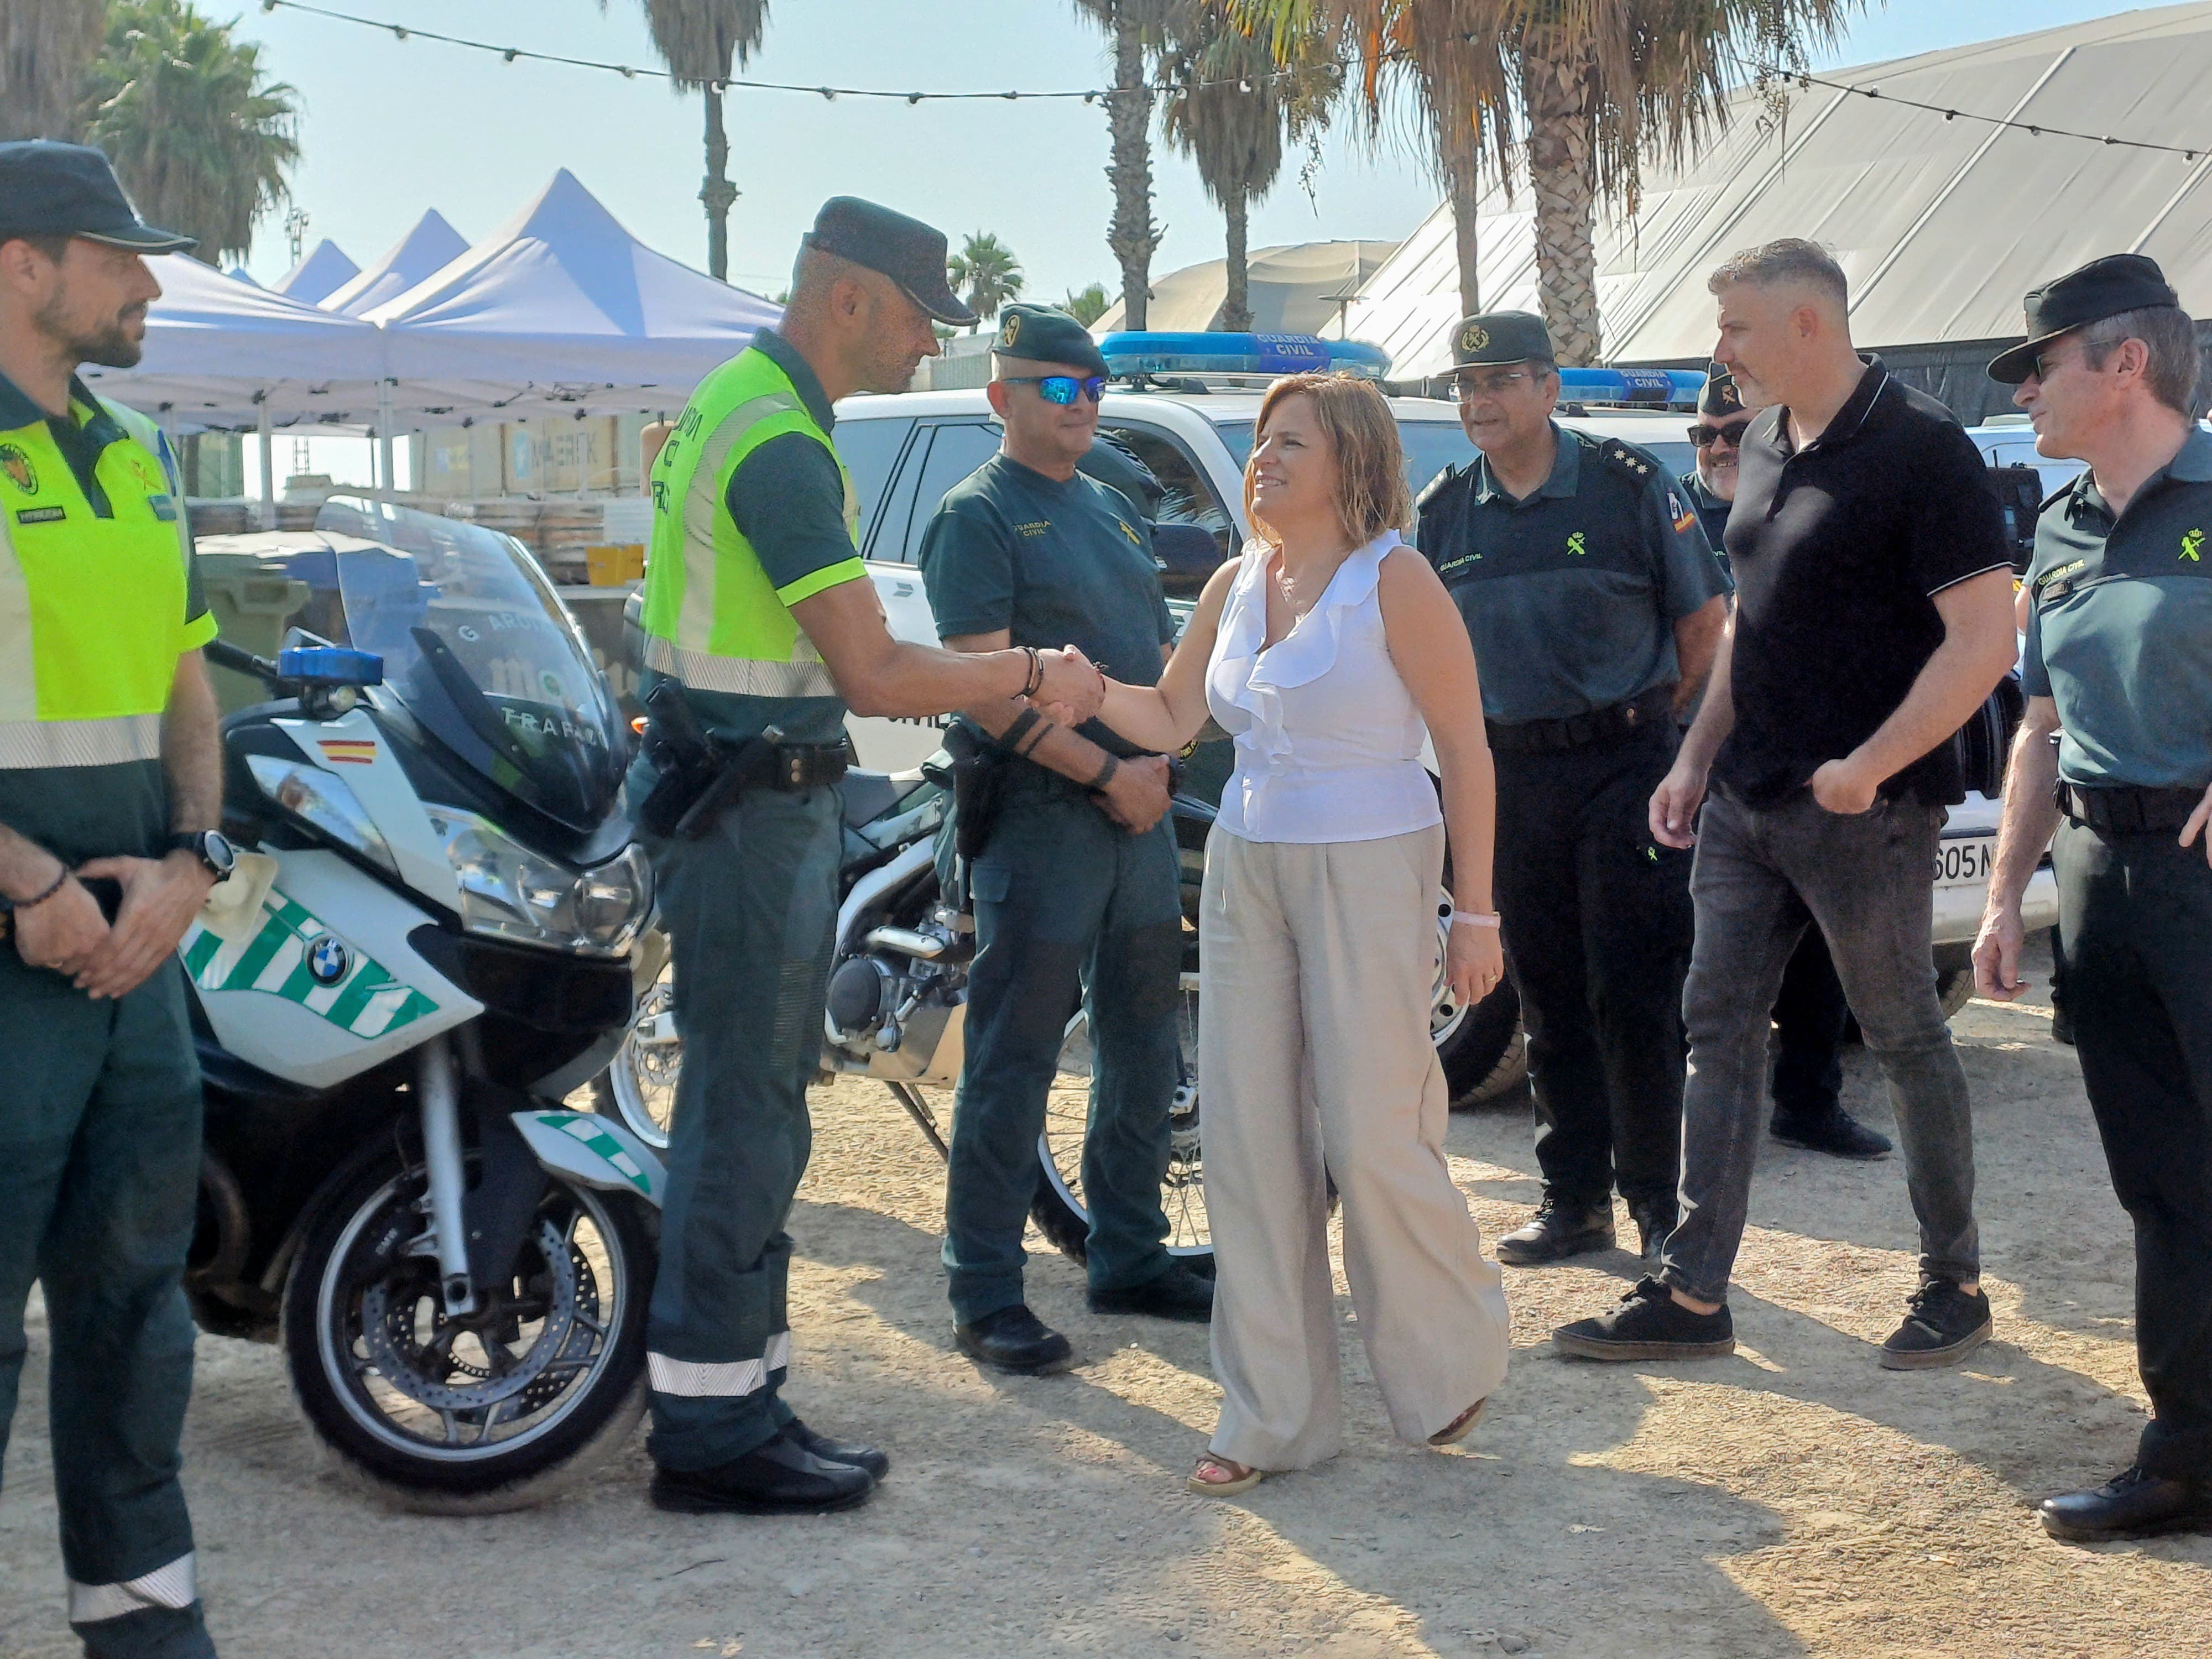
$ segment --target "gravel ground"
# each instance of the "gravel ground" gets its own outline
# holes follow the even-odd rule
[[[1547,1346],[1552,1326],[1606,1306],[1636,1273],[1626,1252],[1508,1276],[1516,1351],[1512,1371],[1462,1455],[1395,1444],[1347,1328],[1348,1449],[1322,1468],[1269,1481],[1237,1504],[1186,1497],[1182,1482],[1217,1407],[1203,1328],[1088,1315],[1079,1268],[1052,1254],[1032,1257],[1031,1303],[1077,1342],[1083,1363],[1063,1377],[1012,1380],[982,1373],[952,1352],[936,1248],[943,1175],[936,1158],[880,1087],[848,1081],[817,1091],[815,1160],[795,1218],[793,1401],[820,1427],[875,1437],[896,1460],[890,1483],[860,1511],[808,1520],[686,1519],[649,1509],[641,1440],[569,1500],[519,1516],[434,1521],[377,1509],[323,1473],[270,1348],[204,1338],[185,1464],[214,1632],[229,1659],[463,1654],[519,1659],[1098,1655],[1132,1659],[1275,1655],[2088,1656],[2212,1653],[2212,1538],[2069,1547],[2044,1538],[2031,1508],[2048,1491],[2096,1483],[2128,1463],[2144,1411],[2131,1346],[2131,1255],[2070,1052],[2051,1042],[2048,1009],[1972,1005],[1954,1022],[1979,1115],[1980,1211],[1998,1338],[1957,1371],[1887,1374],[1874,1360],[1910,1286],[1914,1234],[1898,1164],[1844,1164],[1768,1144],[1733,1299],[1741,1348],[1733,1360],[1608,1368],[1560,1361]],[[77,1651],[61,1619],[38,1306],[0,1506],[0,1655],[56,1659]],[[1526,1105],[1456,1118],[1448,1150],[1486,1237],[1517,1224],[1537,1193]],[[1875,1067],[1851,1052],[1846,1103],[1876,1127],[1891,1127]]]

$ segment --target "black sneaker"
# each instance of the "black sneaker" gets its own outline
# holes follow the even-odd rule
[[[1923,1282],[1910,1300],[1906,1318],[1883,1345],[1880,1363],[1884,1369],[1938,1369],[1955,1363],[1990,1338],[1994,1322],[1987,1295],[1979,1291],[1968,1297],[1954,1280],[1937,1278]]]
[[[1712,1315],[1699,1314],[1675,1302],[1668,1287],[1649,1276],[1641,1279],[1612,1313],[1561,1327],[1553,1333],[1553,1347],[1566,1356],[1611,1362],[1726,1357],[1735,1352],[1731,1315],[1724,1304]]]
[[[1045,1326],[1024,1304],[1018,1304],[995,1311],[969,1324],[955,1325],[956,1343],[960,1352],[994,1369],[1017,1375],[1042,1375],[1065,1371],[1076,1363],[1069,1339]]]
[[[1172,1261],[1167,1269],[1155,1278],[1135,1286],[1109,1289],[1091,1288],[1086,1293],[1087,1306],[1093,1313],[1146,1315],[1184,1322],[1207,1322],[1212,1316],[1214,1282],[1210,1275],[1202,1275],[1181,1261]]]
[[[1610,1197],[1591,1201],[1564,1200],[1547,1192],[1528,1224],[1498,1238],[1495,1253],[1500,1264],[1520,1266],[1540,1265],[1588,1253],[1610,1249],[1616,1243]]]
[[[1868,1160],[1881,1158],[1892,1152],[1892,1142],[1883,1135],[1863,1126],[1839,1106],[1809,1117],[1777,1107],[1770,1127],[1773,1138],[1783,1144],[1848,1159]]]

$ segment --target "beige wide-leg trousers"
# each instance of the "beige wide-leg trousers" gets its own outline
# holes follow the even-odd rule
[[[1338,1340],[1328,1243],[1325,1168],[1343,1200],[1346,1268],[1360,1336],[1397,1436],[1424,1441],[1498,1386],[1506,1371],[1510,1330],[1498,1267],[1481,1255],[1480,1234],[1443,1157],[1448,1091],[1428,1030],[1436,950],[1435,913],[1445,840],[1441,826],[1382,840],[1324,844],[1261,843],[1217,832],[1208,849],[1201,919],[1200,1073],[1204,1079],[1205,1182],[1218,1276],[1211,1336],[1214,1370],[1225,1395],[1211,1453],[1262,1470],[1301,1468],[1335,1454],[1342,1443]]]

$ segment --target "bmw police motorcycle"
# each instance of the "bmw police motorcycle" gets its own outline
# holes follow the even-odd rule
[[[572,620],[520,545],[485,529],[382,504],[333,498],[312,532],[210,538],[202,550],[219,620],[257,603],[285,629],[273,660],[220,639],[208,651],[225,699],[226,829],[238,861],[181,943],[205,1088],[206,1147],[199,1231],[186,1282],[197,1317],[211,1332],[281,1340],[299,1406],[343,1474],[407,1508],[449,1512],[514,1508],[569,1485],[623,1442],[644,1407],[644,1337],[665,1169],[658,1155],[618,1123],[562,1104],[608,1063],[633,1015],[635,942],[652,910],[651,877],[618,802],[629,733]]]

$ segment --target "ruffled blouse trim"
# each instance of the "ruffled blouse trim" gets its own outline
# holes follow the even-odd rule
[[[1266,594],[1261,590],[1273,550],[1260,541],[1249,544],[1232,595],[1233,626],[1221,642],[1219,662],[1223,672],[1216,683],[1229,702],[1252,717],[1252,741],[1261,757],[1278,764],[1291,752],[1291,739],[1283,725],[1280,692],[1316,681],[1335,665],[1348,614],[1364,605],[1377,591],[1382,560],[1402,542],[1395,532],[1387,532],[1346,556],[1317,602],[1280,641],[1265,647]]]

